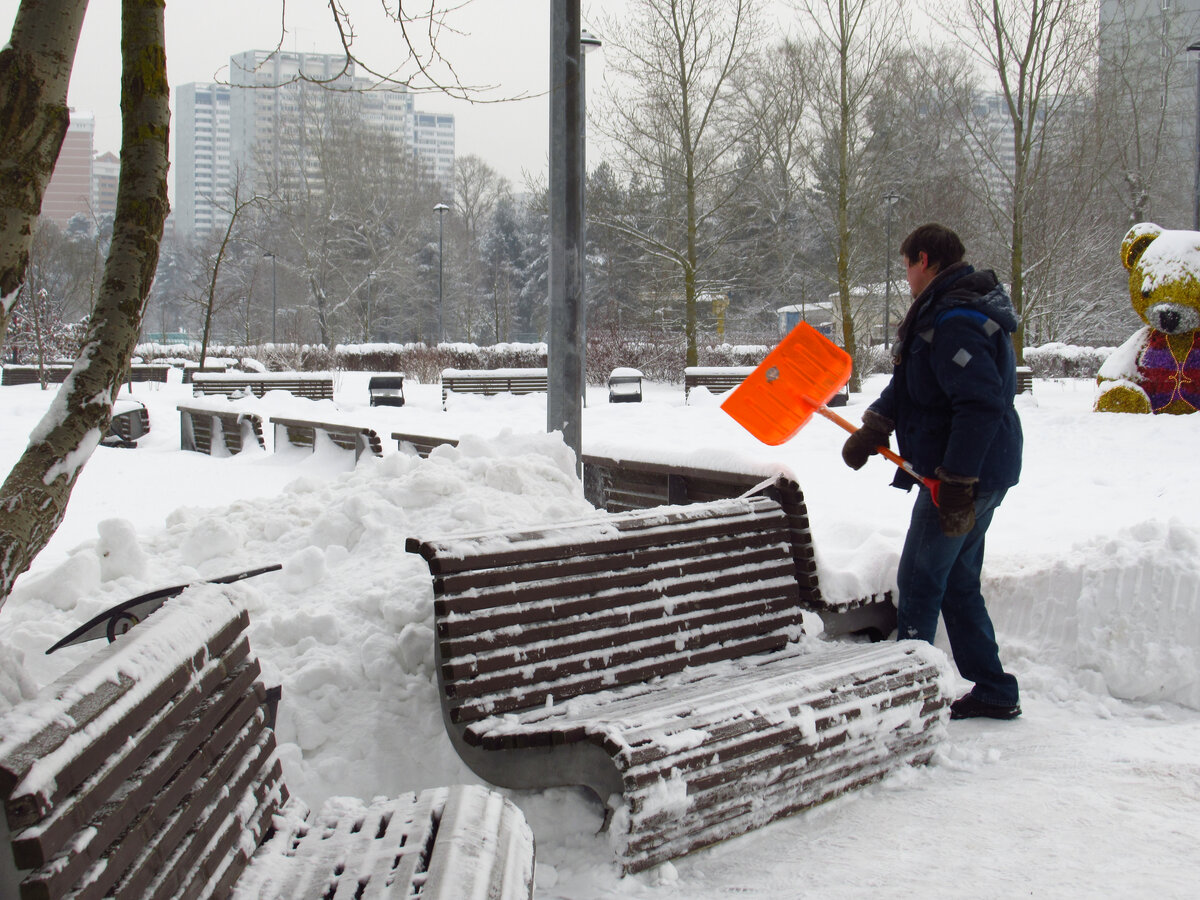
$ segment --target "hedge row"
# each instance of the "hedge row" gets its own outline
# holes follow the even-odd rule
[[[332,349],[319,345],[273,345],[212,347],[205,364],[240,360],[242,365],[273,371],[398,371],[424,384],[437,382],[442,369],[538,368],[547,366],[547,344],[508,343],[482,347],[472,344],[443,344],[436,346],[418,343],[339,345]],[[631,367],[640,370],[649,380],[667,383],[682,383],[686,356],[683,338],[622,338],[606,332],[589,335],[587,354],[587,379],[594,384],[602,384],[616,367]],[[1114,348],[1080,347],[1054,343],[1025,349],[1025,362],[1038,378],[1073,377],[1092,378]],[[699,348],[698,363],[704,366],[751,366],[759,364],[771,347],[764,345],[720,345]],[[198,350],[182,346],[143,344],[135,352],[144,361],[198,362]],[[863,375],[887,371],[890,366],[890,356],[882,345],[860,349],[858,364]]]

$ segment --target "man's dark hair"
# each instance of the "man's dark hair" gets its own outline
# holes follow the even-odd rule
[[[900,247],[901,252],[908,261],[917,261],[921,252],[926,253],[929,264],[937,266],[939,271],[962,260],[965,254],[965,249],[960,239],[955,232],[944,226],[934,223],[919,226],[905,238]]]

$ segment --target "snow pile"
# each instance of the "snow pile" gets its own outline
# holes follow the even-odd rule
[[[466,436],[458,448],[442,447],[427,461],[400,452],[369,459],[342,477],[299,477],[278,496],[251,500],[216,509],[182,508],[171,514],[165,531],[138,539],[130,522],[110,519],[99,523],[99,540],[81,547],[55,569],[20,584],[9,603],[28,610],[37,600],[86,620],[116,601],[111,585],[120,585],[120,598],[160,584],[209,578],[279,561],[284,569],[228,588],[251,611],[251,643],[271,679],[284,685],[278,731],[290,786],[313,806],[333,792],[368,797],[475,779],[461,764],[445,736],[433,668],[432,587],[425,561],[404,551],[405,538],[598,516],[583,499],[568,450],[556,435],[507,433],[488,440]]]

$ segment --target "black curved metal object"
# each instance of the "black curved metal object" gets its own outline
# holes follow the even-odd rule
[[[104,637],[111,643],[164,604],[167,600],[180,594],[194,584],[229,584],[281,569],[281,564],[273,564],[268,566],[244,571],[203,581],[194,582],[163,588],[126,600],[102,612],[64,637],[46,651],[47,656],[64,647],[99,639]]]

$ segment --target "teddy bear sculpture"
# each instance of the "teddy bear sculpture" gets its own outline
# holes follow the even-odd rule
[[[1110,356],[1097,373],[1100,392],[1095,405],[1096,411],[1111,412],[1188,414],[1200,408],[1200,231],[1165,230],[1151,222],[1134,225],[1122,240],[1121,259],[1128,272],[1132,308],[1146,324]]]

